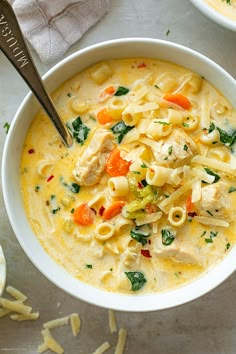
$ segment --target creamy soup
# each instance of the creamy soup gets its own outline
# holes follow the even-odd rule
[[[170,63],[152,59],[131,59],[113,60],[96,64],[63,84],[53,95],[57,108],[73,135],[74,143],[69,149],[62,144],[51,123],[42,110],[37,114],[28,132],[24,145],[21,163],[21,189],[26,213],[34,233],[48,254],[71,274],[80,280],[107,291],[127,293],[150,293],[170,290],[195,279],[215,265],[230,251],[236,240],[236,224],[234,213],[236,206],[236,171],[235,166],[236,112],[224,96],[211,85],[206,79],[187,69]]]
[[[231,19],[236,21],[236,0],[205,0],[210,6],[223,15]]]

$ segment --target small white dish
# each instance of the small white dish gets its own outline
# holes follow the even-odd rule
[[[3,251],[1,245],[0,246],[0,296],[1,296],[4,290],[6,279],[6,263]]]
[[[190,0],[193,4],[195,6],[205,15],[215,22],[224,27],[232,31],[236,31],[236,21],[233,20],[222,14],[207,3],[206,1],[202,0]]]

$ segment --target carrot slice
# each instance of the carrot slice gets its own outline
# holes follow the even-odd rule
[[[181,94],[174,94],[168,93],[164,95],[163,98],[168,101],[176,104],[187,110],[191,108],[191,103],[187,97]]]
[[[106,94],[110,94],[110,95],[114,94],[116,90],[114,86],[108,86],[108,87],[104,89],[104,91]]]
[[[115,201],[108,207],[104,210],[103,215],[102,214],[103,219],[108,220],[121,213],[121,211],[123,207],[126,203],[125,201]]]
[[[108,174],[113,177],[122,176],[126,176],[129,170],[129,167],[131,163],[123,159],[120,155],[120,151],[119,149],[116,149],[112,150],[106,162],[106,166],[105,169]]]
[[[75,222],[80,225],[89,225],[93,224],[95,214],[93,210],[86,204],[88,203],[82,203],[76,208],[73,214],[73,216],[74,222]]]
[[[113,85],[107,87],[101,91],[99,96],[102,101],[105,97],[108,97],[114,95],[115,91],[116,93],[116,89]]]
[[[97,119],[99,123],[103,125],[107,123],[109,123],[113,121],[111,116],[109,114],[106,108],[104,108],[98,112],[97,115]]]

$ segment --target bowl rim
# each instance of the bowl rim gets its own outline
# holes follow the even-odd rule
[[[1,244],[0,245],[0,296],[1,296],[4,290],[5,285],[6,281],[6,261],[3,250]]]
[[[21,104],[14,117],[4,145],[2,164],[2,177],[3,195],[8,217],[18,241],[26,254],[31,261],[40,272],[55,285],[64,291],[78,299],[100,307],[121,311],[136,312],[142,312],[162,310],[190,302],[198,298],[212,290],[220,284],[234,272],[236,268],[236,264],[234,260],[236,257],[236,247],[233,247],[226,257],[214,267],[192,282],[170,291],[162,293],[140,294],[133,294],[129,295],[118,293],[113,293],[103,290],[95,288],[83,282],[76,279],[72,276],[48,256],[35,236],[35,241],[42,248],[46,265],[44,265],[38,255],[33,255],[29,247],[28,240],[22,238],[20,231],[20,221],[15,218],[15,212],[10,195],[10,190],[8,184],[8,179],[10,172],[8,169],[8,157],[10,153],[10,148],[13,143],[14,147],[14,135],[17,121],[21,120],[27,105],[32,101],[33,93],[28,93]],[[146,43],[146,44],[167,47],[172,50],[177,50],[182,54],[189,54],[203,62],[224,76],[236,90],[236,83],[233,77],[217,64],[205,56],[187,47],[172,42],[150,38],[141,38],[125,38],[106,41],[89,46],[74,53],[64,59],[51,68],[43,77],[44,81],[57,73],[64,65],[73,61],[98,49],[122,45],[134,45]],[[54,271],[60,272],[60,279],[54,277]],[[67,284],[62,286],[62,280]],[[32,234],[32,230],[27,230]]]
[[[218,11],[202,0],[191,0],[191,1],[202,13],[215,22],[224,27],[232,31],[236,31],[236,21],[233,20],[222,14]]]

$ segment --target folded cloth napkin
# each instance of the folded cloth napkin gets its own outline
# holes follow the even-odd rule
[[[10,0],[21,27],[22,31],[24,35],[34,48],[43,62],[52,62],[60,58],[67,51],[70,46],[80,39],[83,34],[92,26],[96,24],[100,19],[108,10],[109,4],[109,0]]]

